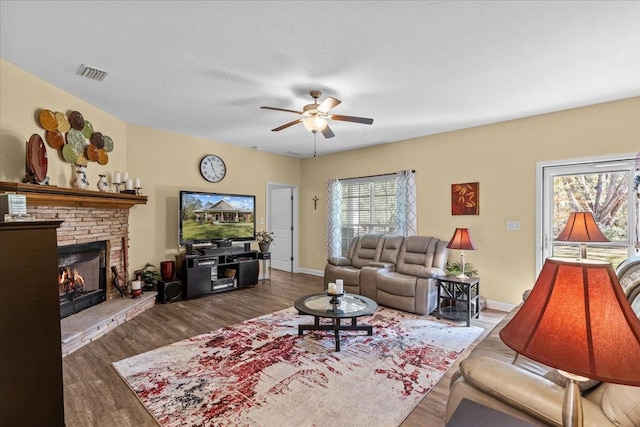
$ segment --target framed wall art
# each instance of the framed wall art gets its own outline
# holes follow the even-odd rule
[[[472,183],[452,184],[451,188],[452,206],[451,204],[452,215],[479,215],[479,183],[477,182]]]

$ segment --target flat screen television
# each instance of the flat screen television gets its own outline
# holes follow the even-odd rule
[[[213,244],[223,241],[250,241],[255,240],[256,227],[255,216],[255,196],[249,195],[188,191],[180,191],[179,204],[179,245],[198,245]]]

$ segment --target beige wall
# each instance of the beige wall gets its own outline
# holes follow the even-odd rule
[[[132,208],[130,227],[130,269],[172,258],[177,251],[177,198],[179,189],[223,191],[257,195],[258,217],[265,217],[266,182],[296,185],[300,187],[300,267],[307,270],[323,271],[325,256],[325,182],[330,177],[345,178],[394,172],[409,168],[417,171],[419,234],[449,239],[455,227],[468,227],[479,249],[467,253],[467,259],[480,270],[482,293],[489,300],[514,304],[519,301],[522,291],[532,286],[535,280],[535,184],[536,162],[636,152],[640,150],[640,98],[635,98],[379,146],[303,160],[268,154],[221,143],[128,124],[23,71],[0,59],[0,181],[20,181],[24,175],[24,145],[32,133],[44,134],[35,117],[41,107],[64,112],[79,110],[99,130],[113,138],[116,147],[107,166],[90,163],[88,174],[93,190],[99,174],[125,170],[142,179],[143,193],[149,196],[149,204]],[[450,212],[450,184],[480,181],[480,216],[452,216]],[[219,184],[209,184],[200,178],[197,167],[201,156],[212,153],[220,155],[227,163],[228,175]],[[49,148],[49,173],[55,186],[71,187],[73,168]],[[506,220],[520,220],[521,231],[505,231]],[[313,207],[313,197],[318,196],[317,211]],[[460,254],[453,250],[452,259]]]
[[[171,259],[178,251],[178,199],[180,190],[209,191],[256,195],[257,230],[265,229],[258,220],[265,218],[266,194],[266,182],[284,183],[301,186],[301,160],[275,155],[206,140],[138,126],[128,125],[128,144],[129,174],[141,177],[144,194],[149,196],[148,204],[140,209],[133,209],[130,217],[131,257],[132,265],[143,265],[147,262],[156,263],[160,260]],[[206,154],[218,154],[224,161],[228,172],[220,183],[208,183],[199,175],[199,161]]]
[[[535,283],[535,252],[536,162],[544,161],[638,152],[640,148],[640,97],[501,123],[309,159],[303,161],[302,218],[313,215],[314,222],[305,221],[301,230],[303,258],[301,264],[311,269],[323,269],[324,228],[317,227],[318,219],[325,217],[325,182],[330,177],[346,178],[393,172],[403,169],[416,169],[418,208],[418,233],[448,240],[456,227],[468,227],[479,250],[466,252],[466,257],[480,272],[482,293],[487,299],[513,304],[519,301],[524,290],[529,288]],[[480,182],[480,216],[451,216],[451,183]],[[506,231],[506,220],[520,220],[520,231]],[[310,201],[314,195],[319,196],[318,211],[314,212]],[[457,259],[460,251],[452,251],[450,258]]]

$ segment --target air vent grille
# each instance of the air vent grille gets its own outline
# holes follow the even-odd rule
[[[79,75],[91,79],[99,81],[103,81],[106,76],[109,75],[107,71],[102,70],[82,64],[76,73]]]

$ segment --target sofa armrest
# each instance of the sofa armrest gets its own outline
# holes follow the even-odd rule
[[[396,268],[394,263],[384,262],[372,262],[368,264],[368,267],[372,267],[376,268],[385,269],[385,271],[392,271]]]
[[[342,257],[329,257],[327,261],[330,264],[338,266],[350,266],[352,263],[350,258]]]
[[[475,357],[471,356],[460,363],[460,369],[466,382],[487,394],[535,418],[552,425],[562,425],[562,409],[565,389],[549,380],[531,372],[508,363],[488,357]],[[585,425],[604,426],[613,425],[598,405],[582,397],[582,402]]]
[[[416,272],[416,276],[422,278],[435,278],[446,275],[443,269],[432,267],[424,267],[426,268],[422,268]]]

